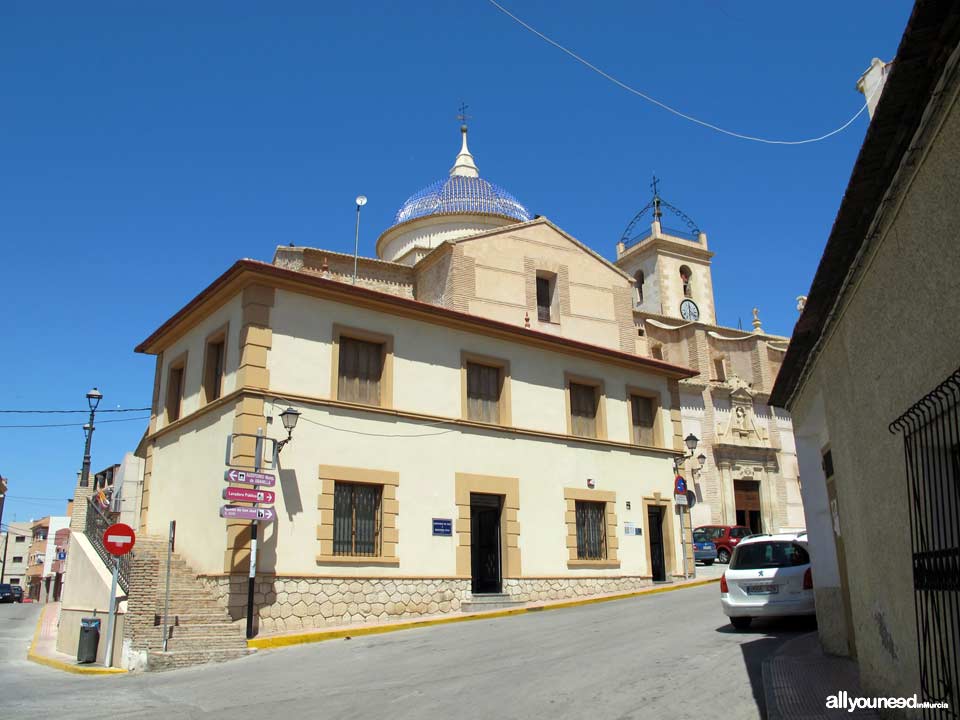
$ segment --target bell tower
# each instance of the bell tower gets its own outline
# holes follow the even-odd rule
[[[716,325],[716,313],[711,273],[711,260],[714,254],[708,250],[706,235],[688,215],[659,196],[659,181],[655,175],[650,186],[653,192],[651,200],[631,220],[617,244],[617,257],[615,264],[635,279],[634,310],[656,316],[661,316],[678,320]],[[663,220],[665,209],[668,213],[668,226]]]

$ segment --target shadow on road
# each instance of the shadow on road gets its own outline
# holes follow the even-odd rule
[[[743,636],[756,636],[756,639],[744,643],[740,646],[745,666],[750,680],[752,693],[761,718],[767,718],[762,673],[763,662],[774,654],[785,642],[798,636],[816,630],[817,626],[815,616],[809,617],[791,617],[767,619],[754,619],[749,628],[745,630],[737,630],[729,623],[717,628],[716,632],[728,634],[737,634]]]

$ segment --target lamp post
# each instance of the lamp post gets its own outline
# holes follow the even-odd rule
[[[689,459],[694,457],[694,453],[700,440],[694,434],[690,433],[684,440],[685,446],[689,452],[674,458],[674,468],[675,476],[679,474],[682,465]],[[686,504],[686,496],[684,496],[684,505],[678,505],[680,523],[684,579],[688,579],[686,551],[686,539],[684,523],[684,508]],[[697,458],[700,464],[701,469],[706,460],[706,456],[702,453]]]
[[[359,228],[361,207],[367,203],[367,198],[363,195],[356,196],[356,220],[355,243],[354,271],[353,274],[353,284],[356,284],[357,279],[358,261],[359,237]]]
[[[89,487],[89,480],[91,456],[90,457],[92,437],[95,427],[95,412],[103,396],[95,386],[86,396],[90,410],[88,423],[83,426],[86,437],[82,468],[80,483],[80,487]]]

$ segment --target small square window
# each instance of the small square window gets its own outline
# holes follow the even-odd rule
[[[379,556],[381,552],[381,508],[382,486],[378,485],[336,482],[334,490],[334,515],[333,554],[351,556]]]

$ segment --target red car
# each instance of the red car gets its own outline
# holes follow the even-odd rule
[[[704,533],[717,547],[717,561],[724,564],[728,563],[735,547],[743,539],[753,534],[753,530],[747,526],[713,525],[701,526],[694,529],[694,533]]]

